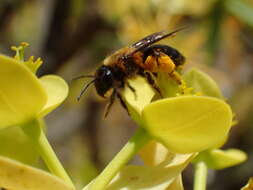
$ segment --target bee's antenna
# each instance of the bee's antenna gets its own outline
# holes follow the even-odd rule
[[[80,94],[77,98],[78,102],[80,100],[82,96],[91,84],[95,82],[96,79],[95,79],[91,81],[86,85],[85,85],[83,89],[82,89]]]
[[[77,80],[83,78],[95,78],[95,76],[93,75],[83,75],[76,77],[70,80],[72,81]]]

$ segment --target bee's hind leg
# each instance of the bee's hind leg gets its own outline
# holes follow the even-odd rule
[[[191,88],[188,88],[186,85],[185,81],[184,81],[179,73],[175,71],[174,71],[170,73],[169,72],[169,76],[179,85],[179,93],[183,95],[184,94],[185,94],[190,91],[191,91]]]
[[[171,71],[173,72],[169,73],[169,75],[178,85],[182,85],[183,83],[183,81],[179,73],[175,71]]]

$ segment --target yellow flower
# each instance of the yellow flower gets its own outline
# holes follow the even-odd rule
[[[216,147],[218,144],[222,144],[227,136],[232,124],[232,112],[230,107],[223,99],[205,96],[194,95],[193,89],[185,87],[180,87],[168,79],[163,80],[162,85],[159,86],[166,98],[152,101],[155,97],[155,93],[142,77],[138,77],[128,81],[135,90],[135,94],[131,89],[125,88],[122,93],[124,99],[127,105],[130,115],[136,122],[140,128],[136,134],[124,147],[116,156],[115,158],[96,179],[82,190],[101,188],[105,188],[106,190],[127,189],[141,189],[164,190],[175,189],[179,190],[183,189],[181,181],[181,173],[191,160],[201,151]],[[128,155],[132,155],[137,150],[151,140],[155,140],[144,147],[141,152],[145,165],[141,166],[125,166],[121,168],[122,164],[126,162]],[[198,83],[206,84],[203,89],[213,87],[214,84],[204,78]],[[117,171],[117,175],[113,179],[105,176],[110,174],[113,178],[115,171]],[[196,80],[200,77],[185,81],[187,82]],[[186,91],[188,95],[181,94]]]
[[[0,55],[0,128],[8,127],[9,126],[22,125],[31,121],[35,119],[41,118],[61,104],[67,96],[68,92],[68,86],[65,81],[61,78],[55,75],[49,75],[38,78],[36,76],[29,68],[24,62],[2,55]]]
[[[128,82],[136,89],[137,99],[130,89],[125,89],[124,96],[129,108],[130,114],[135,121],[149,133],[149,135],[165,146],[171,151],[177,153],[189,153],[198,152],[215,147],[219,144],[221,144],[227,136],[232,124],[232,112],[230,106],[221,99],[207,96],[187,95],[166,98],[164,99],[151,102],[154,97],[154,92],[148,84],[145,84],[144,79],[139,78]],[[206,88],[209,88],[207,84]],[[177,94],[175,90],[175,95]]]
[[[43,159],[51,172],[63,179],[73,186],[71,181],[64,169],[57,158],[46,137],[43,130],[43,117],[62,103],[68,95],[68,86],[64,80],[60,77],[55,75],[48,75],[38,78],[35,74],[42,62],[39,58],[35,62],[33,57],[29,57],[28,61],[24,61],[24,48],[29,44],[23,43],[18,47],[12,47],[16,52],[15,58],[8,57],[0,54],[0,129],[12,126],[20,126],[30,143],[37,151]],[[4,155],[12,155],[11,150],[8,150],[11,152],[3,152]],[[19,156],[14,156],[15,159],[19,159]],[[13,135],[12,138],[18,138]],[[22,139],[20,143],[23,143]]]

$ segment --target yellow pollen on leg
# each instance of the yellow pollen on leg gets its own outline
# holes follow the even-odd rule
[[[155,57],[151,56],[148,56],[145,62],[142,66],[143,68],[148,70],[154,72],[156,71],[157,65]]]
[[[165,55],[167,56],[162,56],[158,58],[158,64],[160,73],[161,72],[165,72],[170,73],[174,71],[175,69],[175,65],[174,63],[169,56]]]

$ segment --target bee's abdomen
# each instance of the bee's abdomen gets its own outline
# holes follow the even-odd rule
[[[185,57],[177,50],[176,49],[166,45],[162,45],[156,44],[158,45],[153,45],[146,48],[142,51],[144,55],[143,58],[144,62],[147,58],[147,57],[151,55],[155,55],[156,52],[160,52],[164,53],[170,57],[174,63],[176,67],[184,64],[185,60]]]

